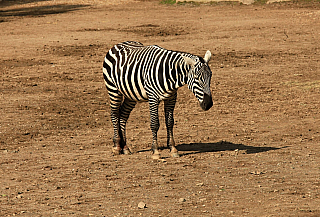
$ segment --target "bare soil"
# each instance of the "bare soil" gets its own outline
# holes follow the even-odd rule
[[[320,34],[320,4],[312,1],[263,5],[256,4],[248,6],[232,3],[223,3],[207,5],[164,5],[156,1],[17,1],[0,1],[0,71],[1,75],[0,98],[0,216],[243,216],[320,216]],[[109,113],[108,97],[102,75],[102,62],[107,51],[115,44],[127,40],[139,41],[147,45],[156,44],[168,49],[184,51],[203,56],[208,48],[213,54],[210,64],[213,75],[211,83],[214,105],[209,111],[203,112],[193,94],[185,86],[178,91],[178,100],[175,111],[175,140],[182,156],[178,159],[170,158],[168,149],[162,149],[162,160],[151,160],[151,133],[149,125],[148,103],[139,103],[129,117],[127,137],[134,154],[127,156],[112,156],[111,151],[113,131]],[[159,138],[161,144],[166,144],[166,133],[162,108]],[[139,208],[139,202],[146,203]]]

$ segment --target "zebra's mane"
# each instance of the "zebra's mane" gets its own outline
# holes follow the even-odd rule
[[[147,47],[154,47],[165,51],[172,52],[179,54],[182,56],[191,58],[197,62],[206,63],[204,59],[200,56],[192,54],[187,52],[174,50],[169,50],[157,45],[148,45],[146,46],[139,42],[133,41],[126,41],[126,42],[119,43],[123,45],[124,45],[130,49],[130,48],[135,49],[141,49]]]

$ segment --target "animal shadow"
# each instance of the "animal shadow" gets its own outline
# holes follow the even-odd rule
[[[273,147],[260,147],[250,146],[242,144],[236,144],[231,142],[223,141],[219,141],[221,142],[209,143],[197,143],[181,144],[176,146],[181,155],[197,154],[198,153],[212,152],[227,151],[242,150],[246,151],[247,154],[251,154],[270,151],[271,150],[276,150],[281,149],[286,147],[277,148]],[[185,153],[182,152],[187,152]]]

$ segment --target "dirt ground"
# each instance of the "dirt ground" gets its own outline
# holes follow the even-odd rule
[[[0,1],[0,70],[1,76],[0,121],[0,216],[320,216],[320,54],[320,3],[307,1],[298,3],[240,5],[236,3],[223,3],[207,5],[167,5],[154,1],[45,1],[12,1]],[[152,139],[149,124],[149,112],[147,102],[138,104],[129,118],[127,136],[129,144],[134,152],[131,156],[112,156],[111,151],[113,131],[109,112],[108,97],[102,75],[102,62],[107,51],[115,44],[127,40],[139,41],[147,45],[156,44],[168,49],[184,51],[203,56],[208,48],[213,55],[210,65],[213,75],[211,83],[214,105],[209,111],[203,112],[193,94],[185,86],[179,90],[176,108],[174,133],[181,158],[170,158],[168,149],[162,149],[162,160],[152,160],[150,148]],[[162,108],[160,109],[161,125],[158,138],[161,144],[166,144],[166,133]],[[142,201],[144,208],[137,207]]]

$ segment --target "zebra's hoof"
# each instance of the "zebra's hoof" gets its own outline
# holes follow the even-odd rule
[[[123,154],[127,155],[131,155],[132,154],[130,150],[131,149],[123,149]]]
[[[112,151],[113,155],[120,155],[121,154],[121,150],[120,150],[117,148],[113,148]]]
[[[179,158],[181,156],[176,152],[172,153],[171,152],[171,156],[175,158]]]
[[[160,155],[161,154],[153,154],[152,157],[153,160],[159,160],[161,158]]]

